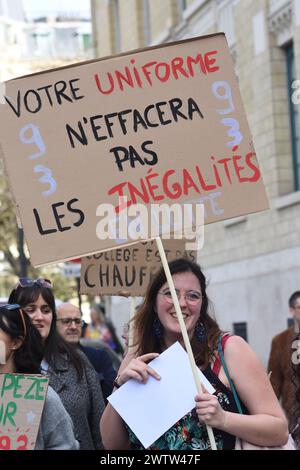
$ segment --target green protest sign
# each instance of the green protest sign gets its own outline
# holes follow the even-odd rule
[[[49,379],[44,376],[38,375],[12,374],[0,374],[0,450],[32,450],[34,449],[48,386]]]

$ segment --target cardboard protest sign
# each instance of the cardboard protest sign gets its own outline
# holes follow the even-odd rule
[[[80,292],[83,294],[105,295],[106,294],[113,295],[128,294],[132,296],[144,296],[152,275],[162,266],[160,257],[157,246],[155,241],[141,242],[129,247],[103,252],[82,258],[81,269]],[[163,244],[168,261],[181,257],[185,257],[193,261],[197,262],[197,255],[196,251],[187,251],[185,245],[185,240],[164,240]]]
[[[219,33],[128,53],[18,78],[6,83],[4,102],[0,107],[0,140],[7,173],[24,230],[33,266],[80,257],[131,243],[131,233],[141,229],[140,239],[148,239],[158,235],[170,224],[161,222],[155,211],[156,205],[194,203],[203,204],[205,209],[205,222],[208,223],[267,209],[268,203],[248,125],[244,112],[231,57],[224,34]],[[138,203],[146,210],[147,221],[141,224],[141,214],[135,211]],[[119,230],[120,223],[127,231]]]
[[[49,379],[44,376],[39,375],[5,374],[0,374],[0,450],[32,450],[34,449],[48,386]]]

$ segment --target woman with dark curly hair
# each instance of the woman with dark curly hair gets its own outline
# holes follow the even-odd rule
[[[213,427],[217,449],[235,449],[235,436],[260,446],[279,446],[285,444],[288,438],[288,429],[286,420],[270,384],[263,366],[245,341],[240,337],[223,334],[218,325],[209,313],[205,277],[198,264],[185,259],[179,259],[168,263],[197,365],[216,389],[216,395],[205,393],[196,396],[194,409],[175,424],[150,447],[150,449],[173,450],[200,450],[211,449],[205,425]],[[159,380],[159,375],[146,363],[178,341],[184,346],[180,327],[164,271],[162,268],[153,278],[146,293],[145,299],[134,319],[135,348],[127,354],[122,363],[115,383],[117,387],[132,379],[142,383],[146,383],[150,375]],[[125,424],[113,407],[109,404],[104,412],[101,421],[101,430],[103,445],[108,449],[142,449],[142,445],[134,434]],[[222,366],[218,352],[218,346],[222,347],[230,377],[234,383],[243,408],[244,414],[239,414],[227,376]],[[174,394],[175,390],[170,390],[170,394]]]
[[[44,347],[41,336],[31,323],[27,315],[22,312],[19,305],[8,304],[0,307],[0,342],[4,345],[5,353],[5,357],[1,359],[0,369],[0,373],[7,373],[11,374],[15,373],[26,374],[40,374],[40,364],[44,354]],[[35,446],[35,450],[74,450],[78,449],[79,445],[74,436],[73,429],[73,425],[70,417],[63,406],[59,397],[53,389],[49,386],[47,390],[42,416]]]

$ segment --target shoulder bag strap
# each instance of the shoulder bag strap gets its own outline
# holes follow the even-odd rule
[[[218,351],[221,359],[222,365],[226,375],[229,382],[230,387],[233,394],[236,405],[240,414],[243,414],[242,408],[233,383],[230,377],[222,349],[222,337],[220,336],[218,340]]]

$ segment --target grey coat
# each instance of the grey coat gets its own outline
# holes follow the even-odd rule
[[[57,393],[49,386],[47,390],[44,406],[39,429],[35,446],[35,450],[76,450],[79,448],[79,444],[75,439],[72,420],[66,411]]]
[[[83,378],[78,383],[77,373],[74,365],[68,361],[64,355],[57,357],[55,363],[55,370],[50,366],[48,372],[50,379],[49,383],[58,394],[65,408],[73,421],[75,437],[79,441],[81,450],[91,450],[103,448],[101,441],[99,425],[100,419],[104,409],[104,402],[98,378],[95,371],[84,354],[79,351],[79,353],[84,365],[84,371]]]

